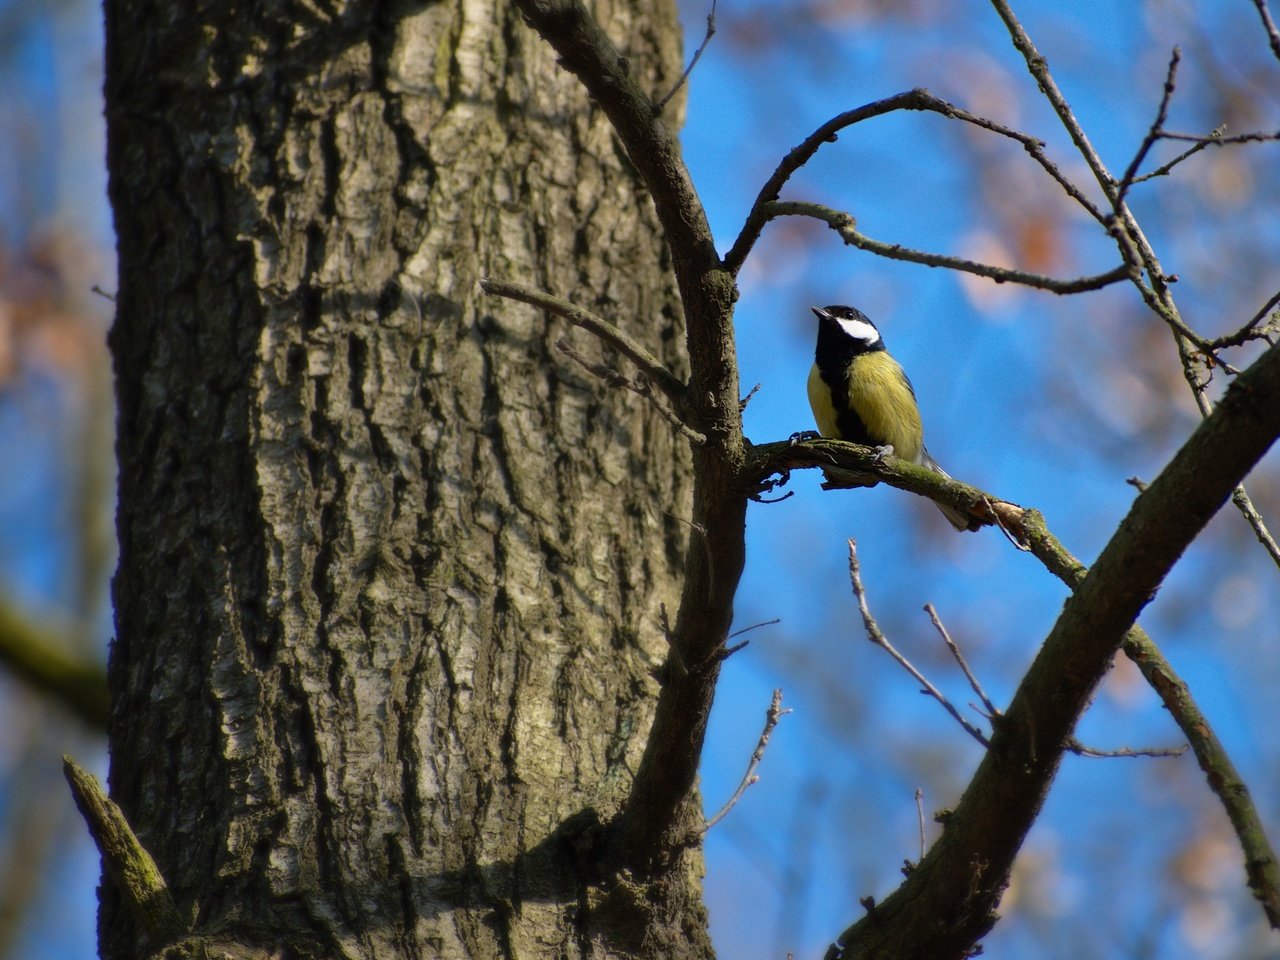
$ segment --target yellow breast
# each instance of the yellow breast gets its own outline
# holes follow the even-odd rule
[[[815,363],[811,368],[807,385],[808,398],[820,434],[824,437],[839,438],[840,432],[837,419],[838,413],[832,403],[832,393],[821,378],[819,367]]]
[[[919,410],[908,380],[900,365],[883,350],[858,356],[854,361],[852,373],[834,392],[826,387],[816,363],[811,370],[808,383],[809,399],[820,433],[828,437],[849,439],[840,428],[840,415],[845,410],[852,411],[865,427],[869,439],[875,445],[891,444],[897,457],[919,463],[923,455],[923,432]]]

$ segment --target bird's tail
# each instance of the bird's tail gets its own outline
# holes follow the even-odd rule
[[[975,531],[985,524],[979,519],[948,505],[935,502],[935,505],[957,531]],[[946,478],[950,478],[949,474],[934,460],[927,450],[922,450],[922,465]]]

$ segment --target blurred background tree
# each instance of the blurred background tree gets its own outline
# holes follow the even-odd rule
[[[97,858],[67,797],[57,758],[64,751],[77,752],[98,769],[106,767],[101,731],[105,718],[104,656],[111,623],[106,590],[114,566],[111,386],[104,338],[112,307],[94,288],[112,288],[114,271],[109,211],[106,204],[101,97],[101,31],[97,6],[83,2],[0,2],[0,185],[0,464],[0,729],[0,957],[87,956],[94,946]]]
[[[1059,609],[1065,591],[993,533],[955,537],[931,508],[889,490],[823,493],[807,473],[784,504],[754,506],[738,619],[744,625],[781,617],[727,663],[704,763],[703,790],[711,809],[737,784],[774,686],[796,711],[777,730],[758,785],[708,837],[707,893],[716,941],[724,957],[815,956],[858,910],[857,899],[893,889],[902,860],[918,856],[917,788],[927,813],[953,803],[977,760],[977,747],[862,636],[846,575],[845,538],[858,537],[869,597],[885,631],[962,704],[968,695],[920,607],[932,601],[998,704],[1004,703]],[[802,387],[812,353],[811,304],[853,302],[876,320],[918,389],[931,450],[957,477],[1044,512],[1056,534],[1088,562],[1132,502],[1127,478],[1151,479],[1199,419],[1169,334],[1126,286],[1064,298],[857,253],[816,222],[775,221],[742,274],[738,321],[744,386],[762,385],[746,411],[748,436],[759,443],[812,427]],[[109,629],[111,419],[104,338],[114,274],[102,165],[100,10],[77,0],[48,5],[12,0],[0,6],[0,73],[8,92],[0,114],[0,416],[0,604],[45,639],[100,670]],[[684,150],[717,234],[727,244],[778,158],[836,112],[915,86],[1047,140],[1049,153],[1080,183],[1088,178],[988,4],[868,0],[721,4],[717,32],[691,80]],[[1265,958],[1280,951],[1245,887],[1234,837],[1192,758],[1068,761],[1023,854],[987,952],[996,956]],[[883,240],[1067,277],[1113,265],[1114,247],[1016,147],[926,115],[893,115],[845,132],[794,179],[787,194],[851,211],[864,232]],[[1123,171],[1154,118],[1172,46],[1184,59],[1167,127],[1192,134],[1280,129],[1280,65],[1252,1],[1088,0],[1071,6],[1028,0],[1016,6],[1102,156]],[[1276,567],[1237,512],[1225,509],[1179,565],[1142,620],[1186,678],[1234,757],[1272,831],[1280,824],[1280,750],[1272,692],[1280,678],[1280,602]],[[102,753],[92,727],[23,669],[0,677],[0,957],[55,957],[92,954],[97,861],[61,783],[58,755]],[[1187,320],[1210,337],[1241,325],[1280,288],[1280,146],[1266,144],[1205,149],[1161,178],[1136,186],[1131,199],[1170,271]],[[1119,663],[1078,732],[1096,748],[1177,745],[1178,733],[1132,666]],[[1274,523],[1280,514],[1280,463],[1273,451],[1249,482],[1257,509]],[[685,4],[688,48],[702,35],[707,6]],[[1174,158],[1183,145],[1158,143],[1146,170]]]

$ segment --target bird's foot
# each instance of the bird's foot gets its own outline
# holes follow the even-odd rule
[[[793,446],[800,442],[811,440],[820,439],[820,434],[812,430],[800,431],[792,434],[789,439],[789,443]]]
[[[890,444],[880,445],[875,447],[875,452],[874,459],[877,464],[883,463],[884,458],[894,454],[894,447]]]

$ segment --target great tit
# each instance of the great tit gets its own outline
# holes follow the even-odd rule
[[[924,447],[922,422],[913,387],[899,363],[891,357],[876,326],[861,311],[849,306],[834,305],[812,309],[819,321],[814,363],[809,375],[807,387],[811,408],[822,436],[880,448],[892,448],[893,455],[933,470],[944,477],[949,477]],[[947,505],[935,504],[957,531],[978,530],[980,521]]]

